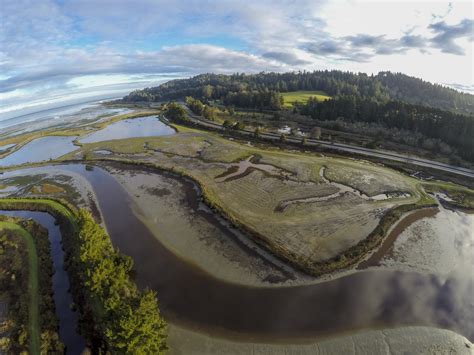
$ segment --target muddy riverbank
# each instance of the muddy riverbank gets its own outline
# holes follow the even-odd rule
[[[157,291],[163,316],[173,324],[204,334],[209,334],[214,338],[231,338],[237,335],[242,342],[274,342],[285,338],[288,343],[297,342],[302,338],[320,338],[363,329],[421,325],[448,328],[473,339],[474,313],[465,312],[471,308],[470,297],[473,283],[469,275],[461,274],[440,278],[434,274],[424,274],[410,271],[374,270],[360,271],[338,279],[316,284],[290,287],[251,287],[224,281],[208,273],[198,264],[180,258],[148,229],[133,209],[136,202],[112,175],[97,166],[91,171],[86,171],[82,164],[60,166],[65,170],[75,172],[86,178],[95,191],[104,219],[114,245],[133,258],[137,283],[142,287],[149,287]],[[168,192],[160,188],[154,192],[159,197],[166,197]]]
[[[237,340],[217,339],[211,336],[195,332],[171,325],[169,338],[170,354],[174,355],[197,354],[240,354],[285,355],[294,353],[303,355],[326,354],[343,354],[347,355],[368,354],[384,354],[388,353],[401,354],[451,354],[468,355],[473,353],[474,345],[464,337],[448,330],[426,327],[405,327],[389,329],[367,330],[316,341],[309,339],[304,340],[298,343],[287,344],[283,342],[263,343],[249,341],[243,342]]]
[[[399,235],[411,225],[417,221],[422,219],[431,217],[435,215],[439,212],[438,208],[426,208],[424,209],[416,210],[408,214],[398,221],[390,230],[388,234],[385,238],[381,246],[366,260],[362,262],[358,265],[357,269],[362,270],[374,266],[378,266],[382,258],[386,256],[389,251],[390,251]]]
[[[236,229],[201,202],[199,188],[191,179],[178,178],[174,175],[143,167],[132,167],[122,164],[107,164],[105,169],[121,184],[133,201],[132,208],[140,220],[150,229],[154,236],[178,257],[196,265],[214,277],[230,282],[250,286],[282,286],[282,284],[291,285],[310,282],[315,279],[292,268],[256,244],[246,235]]]

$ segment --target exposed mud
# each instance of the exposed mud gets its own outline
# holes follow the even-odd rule
[[[302,339],[332,336],[345,332],[377,327],[391,327],[409,325],[426,325],[452,329],[472,339],[473,312],[471,312],[472,280],[466,272],[441,278],[436,275],[409,271],[375,270],[360,271],[331,281],[295,287],[249,287],[237,283],[227,282],[208,273],[202,265],[176,256],[174,249],[165,244],[166,239],[157,237],[143,224],[146,216],[137,214],[134,206],[136,202],[117,182],[111,175],[97,167],[92,171],[86,171],[82,165],[72,165],[59,168],[78,173],[85,177],[94,188],[109,232],[114,245],[133,258],[137,284],[141,287],[149,287],[157,291],[163,316],[172,323],[203,333],[211,334],[213,338],[228,338],[237,335],[242,342],[277,342],[284,338],[293,343]],[[199,196],[190,189],[185,198],[194,198],[189,203],[199,209]],[[228,260],[215,258],[216,267],[224,268]],[[165,237],[178,239],[184,237],[180,232]],[[194,249],[188,239],[184,239],[188,249]],[[167,219],[167,215],[157,213],[156,218]],[[136,180],[140,174],[137,170],[131,174]],[[466,244],[460,244],[458,248],[470,250]],[[138,191],[143,183],[137,182]],[[267,281],[280,281],[274,278]]]
[[[389,234],[385,237],[384,241],[378,250],[373,253],[368,259],[362,262],[358,265],[357,269],[361,270],[373,266],[378,266],[381,259],[389,254],[398,236],[411,225],[417,221],[422,219],[431,217],[435,215],[439,212],[439,208],[428,208],[424,209],[417,210],[407,215],[397,222],[395,226],[390,230]]]

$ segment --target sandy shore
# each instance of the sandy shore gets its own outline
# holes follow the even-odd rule
[[[468,339],[452,331],[428,327],[403,327],[390,329],[362,331],[320,341],[312,341],[296,344],[284,344],[244,343],[236,341],[215,338],[199,333],[171,325],[169,331],[169,338],[170,354],[263,354],[281,355],[296,354],[309,354],[313,355],[320,354],[412,354],[474,354],[474,345]]]

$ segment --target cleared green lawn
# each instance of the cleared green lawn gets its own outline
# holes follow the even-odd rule
[[[310,97],[315,97],[319,101],[323,101],[331,98],[325,92],[321,91],[297,91],[291,92],[282,93],[284,100],[284,108],[292,108],[295,102],[302,103],[306,103]]]
[[[28,323],[29,333],[29,349],[31,354],[40,354],[40,336],[39,313],[39,301],[38,286],[39,282],[38,269],[38,256],[33,238],[30,233],[15,223],[9,222],[0,222],[0,230],[4,229],[8,229],[21,236],[25,240],[28,253],[28,262],[29,266],[28,275],[29,311]]]

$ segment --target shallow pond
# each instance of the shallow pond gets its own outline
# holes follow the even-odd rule
[[[55,219],[50,215],[44,212],[22,211],[4,211],[0,210],[0,214],[24,218],[31,218],[48,230],[48,236],[51,246],[51,255],[53,262],[53,290],[57,316],[59,320],[59,335],[61,340],[67,348],[67,354],[81,354],[85,347],[84,339],[76,332],[77,320],[77,314],[71,310],[70,306],[73,301],[69,289],[69,279],[67,273],[64,269],[64,252],[61,245],[61,234],[59,228],[55,223]]]
[[[178,258],[161,244],[133,213],[129,196],[112,176],[101,168],[95,167],[93,171],[86,171],[83,165],[61,165],[66,170],[79,173],[89,181],[94,189],[108,230],[114,245],[133,258],[137,284],[141,287],[149,287],[157,291],[160,307],[164,316],[170,321],[216,336],[237,336],[243,341],[277,341],[337,334],[342,332],[368,328],[384,328],[405,325],[425,325],[451,329],[469,338],[474,339],[474,315],[471,298],[474,285],[472,270],[461,270],[456,274],[440,277],[435,275],[408,271],[378,270],[361,271],[333,280],[305,286],[285,287],[248,287],[219,280],[204,272],[198,265],[189,263]],[[198,193],[188,198],[198,199]]]
[[[0,166],[6,166],[17,165],[27,163],[46,161],[50,159],[55,159],[63,155],[78,149],[72,142],[78,137],[60,136],[47,136],[35,139],[0,160]]]
[[[173,129],[159,120],[155,115],[131,119],[127,119],[113,123],[100,130],[94,132],[80,139],[80,143],[91,143],[110,140],[138,137],[159,136],[170,135],[175,133],[174,129]]]

